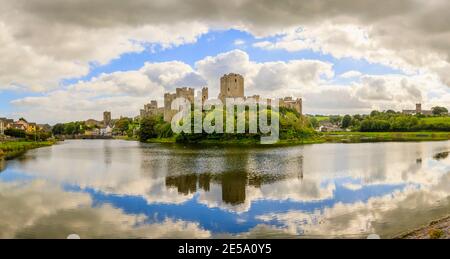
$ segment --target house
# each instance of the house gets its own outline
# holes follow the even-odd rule
[[[0,134],[3,135],[4,135],[4,131],[9,128],[11,127],[11,125],[15,122],[11,119],[8,119],[3,117],[1,118],[0,119]]]
[[[109,125],[103,128],[100,128],[100,135],[104,136],[108,136],[112,135],[112,129]]]
[[[28,133],[32,133],[36,132],[38,128],[36,123],[28,123],[28,125],[26,129],[27,134]]]
[[[28,126],[29,126],[27,121],[24,119],[22,118],[20,119],[14,123],[15,127],[15,128],[19,128],[25,130],[27,130]]]
[[[37,127],[38,129],[43,131],[46,132],[50,132],[52,131],[52,127],[48,124],[38,124]]]
[[[22,130],[25,131],[26,131],[27,127],[27,125],[22,124],[24,123],[19,123],[15,122],[9,125],[11,126],[9,128]]]
[[[91,129],[93,130],[86,130],[85,133],[86,136],[95,136],[100,135],[100,129],[96,128]]]
[[[329,132],[344,131],[339,125],[333,124],[332,123],[327,121],[322,121],[324,122],[320,122],[317,131],[322,132]]]

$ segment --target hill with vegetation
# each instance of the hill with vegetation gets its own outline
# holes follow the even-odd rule
[[[183,133],[176,134],[172,132],[170,123],[164,121],[162,116],[149,116],[141,119],[139,129],[137,134],[138,138],[141,142],[167,142],[190,143],[243,143],[256,144],[260,142],[261,138],[264,134],[260,133],[215,133],[209,134],[204,131],[201,133]],[[303,143],[314,142],[318,135],[311,126],[308,118],[299,114],[296,110],[280,107],[278,114],[272,114],[279,117],[280,124],[279,133],[280,143]],[[209,115],[205,112],[202,113],[203,118]],[[235,124],[236,126],[237,116],[235,113]],[[224,127],[225,125],[226,117],[224,114]],[[248,132],[248,122],[246,128],[246,132]],[[194,125],[193,120],[192,114],[192,125]],[[246,116],[248,120],[248,112]]]

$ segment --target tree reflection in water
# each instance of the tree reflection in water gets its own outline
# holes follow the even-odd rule
[[[244,203],[246,198],[246,187],[250,186],[258,188],[265,184],[270,184],[286,178],[293,177],[292,175],[256,174],[252,174],[245,171],[230,171],[232,172],[217,173],[187,174],[172,176],[167,176],[165,180],[166,187],[171,188],[176,188],[179,193],[185,195],[194,194],[200,189],[206,192],[210,191],[210,184],[215,183],[221,185],[222,193],[222,199],[226,204],[237,205]],[[303,180],[303,156],[299,156],[297,160],[298,162],[298,178]]]
[[[0,173],[6,169],[6,162],[4,158],[0,158]]]

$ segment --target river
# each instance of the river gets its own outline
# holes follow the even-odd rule
[[[450,214],[450,141],[433,142],[334,144],[322,144],[282,147],[187,146],[174,144],[144,144],[130,141],[112,140],[68,140],[53,146],[32,150],[16,159],[0,163],[0,238],[64,238],[71,234],[77,234],[83,238],[269,238],[285,237],[304,238],[364,237],[374,233],[386,239]]]

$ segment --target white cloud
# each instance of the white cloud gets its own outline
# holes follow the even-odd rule
[[[268,97],[296,96],[304,98],[304,109],[306,113],[336,114],[351,113],[365,113],[375,109],[405,109],[420,101],[426,103],[425,107],[436,104],[444,104],[449,100],[448,88],[440,82],[439,78],[430,74],[406,75],[365,75],[355,71],[345,72],[344,77],[352,76],[358,79],[347,86],[332,84],[330,80],[334,78],[333,64],[315,60],[298,60],[271,62],[253,62],[246,52],[236,49],[197,61],[193,67],[180,61],[147,63],[139,70],[102,74],[87,81],[80,81],[64,89],[52,91],[42,96],[17,99],[12,102],[17,109],[15,116],[23,116],[39,122],[56,122],[74,120],[84,120],[93,116],[99,118],[103,110],[111,110],[115,116],[137,116],[140,108],[152,99],[159,100],[161,106],[164,92],[174,91],[175,87],[187,86],[197,88],[208,86],[210,98],[217,98],[220,78],[224,73],[241,73],[245,79],[245,95],[259,94]]]
[[[0,216],[2,220],[0,224],[0,238],[56,238],[65,239],[70,233],[76,233],[83,238],[115,238],[119,237],[140,238],[207,238],[211,236],[210,232],[202,229],[198,223],[179,220],[167,219],[160,222],[148,223],[147,216],[140,214],[126,214],[122,210],[107,204],[93,207],[93,202],[89,194],[64,191],[45,181],[37,180],[27,183],[0,183],[0,194],[2,198],[0,205]],[[16,208],[15,213],[9,213],[12,205]]]
[[[281,2],[240,0],[236,1],[206,2],[197,0],[185,1],[158,1],[144,2],[137,0],[124,2],[99,0],[93,1],[9,1],[1,0],[0,21],[3,27],[2,34],[14,46],[28,50],[18,52],[20,56],[8,55],[6,60],[17,60],[26,57],[42,61],[35,66],[42,67],[41,71],[55,71],[53,75],[45,75],[37,79],[27,78],[31,72],[19,71],[13,74],[14,78],[0,82],[3,88],[13,88],[17,84],[36,89],[57,83],[60,79],[87,73],[89,62],[104,64],[124,53],[142,51],[146,44],[161,44],[164,48],[197,41],[197,37],[211,29],[235,28],[247,31],[258,37],[279,35],[279,39],[274,42],[264,40],[254,45],[265,48],[280,48],[292,51],[311,49],[329,53],[337,57],[348,57],[361,58],[406,70],[429,70],[440,75],[441,80],[448,84],[450,80],[447,72],[450,66],[449,43],[450,28],[448,20],[449,1],[441,0],[420,2],[411,0],[389,1],[369,1],[356,5],[350,0],[336,2],[325,0],[315,2],[303,1],[288,4]]]
[[[281,61],[277,62],[264,62],[260,63],[252,61],[247,53],[241,50],[233,50],[233,51],[222,53],[214,57],[209,56],[195,63],[196,70],[207,79],[208,85],[211,89],[213,96],[218,94],[219,84],[219,79],[223,74],[231,72],[242,74],[245,80],[246,95],[255,94],[259,94],[269,97],[275,97],[285,95],[297,95],[302,94],[303,90],[316,86],[321,82],[321,77],[330,78],[334,75],[331,64],[325,62],[313,60],[294,60],[286,62]]]
[[[348,71],[340,75],[339,76],[339,77],[348,79],[350,78],[354,78],[359,77],[363,74],[361,72],[353,70],[349,71]]]
[[[163,94],[167,91],[171,91],[180,86],[199,87],[205,85],[205,80],[188,65],[182,62],[172,61],[174,62],[150,63],[146,63],[140,70],[121,72],[116,72],[108,74],[102,74],[87,81],[80,81],[64,89],[52,91],[43,96],[33,97],[26,97],[12,101],[12,104],[17,108],[16,113],[17,116],[24,116],[40,122],[48,122],[52,123],[76,120],[85,120],[92,117],[100,119],[102,111],[109,110],[117,117],[121,115],[133,117],[137,115],[144,104],[148,103],[153,99],[159,100],[162,106]]]
[[[337,58],[348,57],[365,60],[403,70],[409,76],[431,77],[434,85],[430,90],[407,81],[408,86],[403,85],[397,90],[390,84],[367,87],[355,95],[355,90],[339,88],[336,92],[368,100],[385,100],[371,106],[398,105],[399,91],[405,92],[404,96],[416,96],[421,90],[421,99],[441,104],[448,102],[450,79],[448,72],[450,68],[450,28],[448,18],[449,2],[444,0],[426,1],[401,0],[396,2],[372,0],[356,5],[350,0],[336,2],[327,0],[294,2],[290,4],[248,0],[209,2],[196,0],[184,1],[159,1],[143,2],[139,0],[125,1],[51,1],[47,0],[31,1],[12,1],[0,0],[0,53],[1,57],[0,90],[49,91],[43,98],[54,95],[67,95],[67,105],[74,104],[71,100],[82,96],[60,87],[62,79],[75,78],[88,74],[91,66],[105,64],[125,53],[139,52],[159,46],[167,48],[195,42],[199,36],[211,30],[235,28],[246,31],[260,39],[252,46],[265,49],[283,49],[288,51],[311,50],[329,54]],[[193,69],[182,63],[168,63],[166,67],[173,66],[172,71],[167,74],[161,63],[148,74],[149,79],[135,73],[116,74],[82,83],[114,96],[115,101],[94,97],[105,104],[123,104],[126,100],[139,102],[150,95],[141,94],[151,88],[156,96],[162,88],[170,89],[183,84],[198,86],[206,81],[212,89],[217,89],[218,78],[224,73],[231,71],[245,74],[249,93],[256,92],[257,88],[268,90],[262,94],[291,95],[320,95],[319,91],[309,90],[324,82],[317,82],[317,78],[330,78],[333,69],[318,61],[313,65],[295,61],[259,63],[251,61],[246,53],[233,51],[198,61]],[[13,102],[20,105],[39,100],[35,98],[26,98]],[[90,100],[75,102],[94,107]],[[353,110],[361,106],[355,98]],[[131,114],[131,103],[123,114]],[[240,39],[236,39],[235,43],[242,47]]]
[[[245,44],[246,42],[244,40],[240,39],[235,39],[237,40],[234,40],[233,44],[237,46],[241,46]]]

